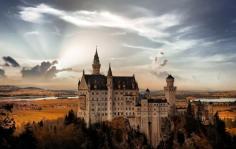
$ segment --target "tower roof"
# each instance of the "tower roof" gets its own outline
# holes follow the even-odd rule
[[[111,67],[109,62],[109,67],[107,76],[112,76],[112,72]]]
[[[174,79],[174,77],[173,76],[169,74],[167,78],[165,79]]]
[[[113,76],[112,79],[113,85],[113,89],[116,90],[120,90],[126,88],[124,89],[130,90],[134,90],[138,89],[138,85],[134,78],[130,76]],[[105,75],[97,74],[93,75],[95,74],[88,75],[90,74],[85,74],[84,76],[85,80],[88,85],[91,91],[92,90],[107,90],[107,77]],[[96,85],[96,89],[95,87]]]
[[[96,48],[96,51],[94,57],[93,64],[100,64],[99,58],[97,50],[97,46]]]

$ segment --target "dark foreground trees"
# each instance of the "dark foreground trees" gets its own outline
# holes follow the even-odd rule
[[[9,116],[12,111],[12,108],[13,106],[9,104],[6,105],[0,107],[0,149],[11,148],[14,143],[14,139],[13,134],[15,130],[15,122],[13,118]]]
[[[117,118],[110,122],[96,123],[87,128],[83,119],[79,119],[73,111],[71,111],[63,118],[52,121],[47,121],[47,120],[25,125],[24,131],[18,135],[14,135],[15,128],[15,124],[13,119],[9,117],[9,115],[3,112],[1,113],[0,128],[0,149],[73,149],[78,148],[85,149],[97,149],[101,148],[108,149],[110,148],[115,149],[139,149],[151,148],[147,141],[146,137],[141,133],[131,128],[128,121],[123,118]],[[190,106],[186,115],[187,116],[177,118],[176,122],[179,123],[176,128],[172,131],[165,141],[161,141],[158,147],[159,149],[174,148],[200,148],[205,147],[224,149],[236,148],[236,138],[229,135],[225,130],[225,124],[222,120],[221,121],[216,113],[214,125],[204,126],[198,120],[194,118]]]
[[[214,117],[214,125],[209,125],[207,128],[207,136],[209,141],[212,145],[214,149],[227,149],[236,148],[236,140],[235,136],[231,136],[226,130],[224,121],[222,121],[219,117],[217,112]]]
[[[115,119],[111,122],[107,122],[97,123],[92,125],[88,128],[86,128],[86,125],[83,119],[79,119],[73,111],[69,111],[65,118],[60,119],[53,121],[42,121],[35,123],[25,125],[24,131],[18,135],[13,135],[14,130],[10,132],[6,133],[6,132],[0,134],[0,135],[4,134],[6,136],[0,137],[3,139],[0,143],[0,148],[3,149],[7,148],[20,149],[75,149],[79,148],[83,149],[93,149],[102,148],[107,149],[111,148],[117,149],[124,148],[134,148],[132,149],[141,148],[151,148],[147,143],[146,137],[141,133],[134,130],[129,126],[129,122],[123,118],[119,118]]]
[[[207,125],[203,125],[200,121],[198,115],[195,119],[191,106],[191,104],[189,104],[187,110],[187,111],[184,117],[177,116],[176,119],[181,119],[181,121],[171,120],[178,123],[174,125],[174,129],[169,137],[166,141],[161,141],[158,147],[158,149],[169,149],[173,148],[180,149],[186,149],[191,148],[196,149],[200,148],[207,149],[235,149],[236,147],[236,138],[235,136],[231,136],[226,130],[224,121],[222,121],[219,117],[217,113],[214,117],[214,124]]]

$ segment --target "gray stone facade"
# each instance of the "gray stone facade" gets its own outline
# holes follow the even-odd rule
[[[167,87],[164,88],[165,92],[165,96],[161,99],[156,99],[151,97],[150,90],[149,92],[148,88],[144,94],[140,94],[138,84],[136,80],[134,75],[130,76],[113,76],[110,64],[107,76],[100,74],[100,66],[101,66],[98,55],[97,50],[96,51],[92,65],[93,69],[93,74],[87,74],[83,71],[82,77],[78,84],[79,107],[77,115],[85,120],[85,121],[88,126],[93,123],[105,121],[110,121],[116,117],[123,117],[129,120],[130,125],[134,129],[140,130],[142,132],[147,136],[148,140],[154,147],[158,145],[163,136],[161,129],[163,125],[163,119],[167,119],[169,114],[170,108],[175,105],[175,95],[176,87],[173,86],[174,82],[174,78],[167,77]]]

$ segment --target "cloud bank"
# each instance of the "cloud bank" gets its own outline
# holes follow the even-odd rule
[[[29,78],[40,79],[44,79],[49,80],[54,78],[55,76],[56,78],[56,74],[63,71],[69,71],[73,70],[69,68],[68,69],[64,69],[58,70],[56,66],[54,66],[58,63],[57,62],[56,60],[51,62],[47,61],[43,61],[40,65],[33,66],[35,67],[29,68],[23,67],[22,71],[21,71],[23,79],[24,78]]]
[[[173,13],[165,14],[158,16],[153,16],[134,18],[130,18],[115,14],[108,11],[92,11],[84,10],[69,12],[63,10],[57,9],[45,4],[40,4],[34,7],[20,7],[19,15],[22,20],[33,23],[43,23],[45,19],[44,18],[50,15],[69,23],[70,23],[79,27],[85,27],[94,28],[101,27],[112,28],[123,29],[123,30],[136,33],[141,36],[148,38],[152,40],[156,40],[160,38],[168,37],[169,35],[165,30],[169,28],[180,24],[181,19],[178,15]]]
[[[20,65],[16,60],[9,56],[4,56],[3,59],[5,62],[4,66],[9,67],[9,66],[14,67],[20,67]]]

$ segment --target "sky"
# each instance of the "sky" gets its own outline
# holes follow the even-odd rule
[[[162,90],[166,83],[165,79],[168,74],[172,74],[175,78],[175,83],[179,90],[236,90],[236,14],[236,0],[230,0],[138,0],[20,0],[0,0],[0,84],[6,84],[22,86],[34,86],[53,89],[76,89],[78,80],[81,78],[83,68],[88,75],[92,70],[92,64],[96,46],[100,58],[102,74],[107,74],[109,63],[111,63],[113,75],[123,75],[132,76],[134,73],[140,89],[149,88],[153,90]]]

